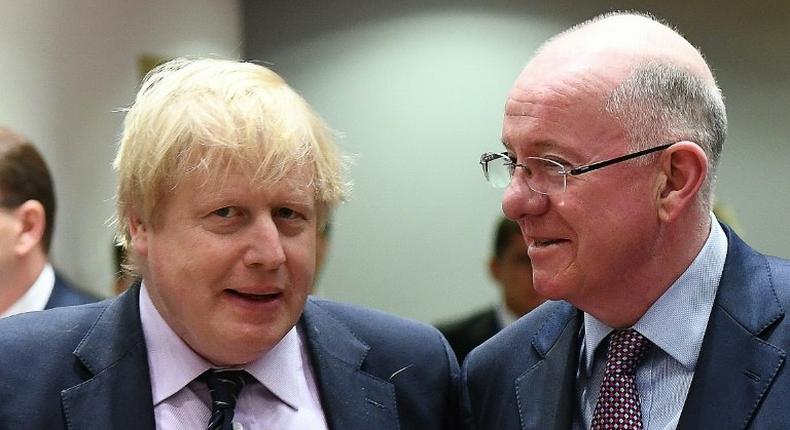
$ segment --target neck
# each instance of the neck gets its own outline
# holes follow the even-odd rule
[[[42,252],[33,252],[15,260],[11,268],[5,268],[1,270],[0,283],[0,312],[3,312],[9,308],[25,294],[31,287],[41,273],[47,261],[46,255]]]
[[[641,286],[638,288],[621,288],[619,294],[608,296],[605,305],[598,309],[584,310],[608,326],[615,328],[623,328],[633,326],[689,267],[703,247],[710,233],[710,216],[706,213],[697,218],[690,214],[687,218],[691,222],[678,222],[666,227],[656,242],[655,255],[635,277],[622,280],[622,285]]]

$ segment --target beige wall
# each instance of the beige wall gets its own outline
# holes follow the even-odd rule
[[[356,186],[352,200],[338,211],[330,256],[319,290],[326,296],[364,304],[427,321],[452,316],[494,300],[496,292],[484,271],[501,192],[485,186],[476,163],[481,152],[498,149],[504,98],[511,83],[534,49],[549,36],[573,24],[614,7],[648,9],[673,23],[705,52],[727,96],[731,130],[720,171],[719,194],[737,214],[746,239],[761,251],[790,258],[790,229],[786,218],[790,210],[790,145],[790,115],[786,106],[790,96],[790,1],[759,2],[759,8],[751,9],[749,1],[656,1],[644,2],[573,0],[507,2],[433,1],[373,2],[367,1],[299,1],[244,2],[246,56],[270,62],[342,133],[342,146],[357,157],[351,174]]]
[[[351,175],[356,184],[352,200],[337,212],[330,257],[318,288],[326,296],[364,304],[427,321],[460,313],[495,299],[496,293],[484,270],[501,193],[486,186],[478,171],[477,158],[481,152],[497,148],[504,97],[516,74],[541,41],[569,25],[613,6],[634,7],[634,2],[556,1],[491,2],[415,0],[397,2],[345,1],[249,1],[241,5],[229,0],[120,1],[60,0],[41,2],[1,1],[0,27],[5,35],[0,39],[0,122],[30,136],[42,149],[55,175],[60,206],[54,248],[55,263],[80,285],[109,294],[112,229],[105,223],[112,214],[114,178],[110,168],[122,116],[112,110],[130,104],[138,77],[136,60],[140,54],[241,56],[244,40],[248,56],[271,62],[342,134],[341,143],[356,159]],[[747,240],[763,252],[790,257],[790,231],[786,219],[790,209],[788,180],[790,119],[786,106],[790,96],[790,2],[760,2],[760,9],[750,9],[745,2],[682,2],[650,1],[641,4],[677,25],[693,42],[703,48],[727,96],[731,132],[722,162],[718,194],[735,210]]]
[[[0,122],[30,137],[42,150],[53,172],[59,204],[52,257],[57,267],[80,285],[101,294],[109,294],[112,269],[111,251],[112,229],[106,224],[113,211],[114,176],[110,167],[122,118],[114,109],[131,104],[138,78],[138,56],[147,53],[166,56],[215,54],[226,57],[239,57],[241,30],[239,6],[234,0],[178,0],[160,1],[86,0],[20,1],[0,0],[0,28],[4,29],[0,42]]]

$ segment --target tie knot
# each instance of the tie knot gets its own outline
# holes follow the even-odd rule
[[[652,342],[633,329],[626,329],[624,330],[615,330],[612,334],[609,341],[608,353],[606,365],[608,371],[613,372],[627,374],[634,374],[636,368],[646,356]]]
[[[237,399],[241,390],[248,380],[249,375],[246,371],[242,370],[209,369],[197,378],[206,383],[209,389],[212,400],[212,409],[227,409],[234,410]]]

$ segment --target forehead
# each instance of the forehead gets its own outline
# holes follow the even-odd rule
[[[316,205],[314,188],[309,168],[304,166],[293,169],[275,179],[261,177],[249,169],[236,166],[218,171],[197,171],[186,174],[172,187],[165,191],[162,197],[160,210],[167,211],[169,207],[175,206],[185,208],[191,207],[202,208],[207,205],[230,206],[238,206],[269,204],[296,204],[312,206]]]
[[[506,101],[502,140],[506,147],[513,151],[539,152],[557,150],[584,152],[597,142],[610,140],[622,136],[620,128],[605,111],[605,100],[614,87],[614,80],[605,71],[588,66],[572,65],[551,69],[552,64],[539,63],[535,65],[530,64],[519,77],[510,92]]]
[[[218,170],[202,171],[194,172],[187,175],[178,187],[187,187],[201,196],[208,196],[235,193],[276,191],[280,194],[291,194],[295,196],[314,196],[314,191],[312,169],[305,165],[295,165],[278,174],[261,172],[262,169],[257,169],[246,166],[232,165]]]

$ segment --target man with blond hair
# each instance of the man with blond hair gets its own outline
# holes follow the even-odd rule
[[[649,16],[630,13],[614,13],[592,19],[557,36],[542,46],[518,77],[506,101],[502,136],[505,152],[484,153],[480,161],[489,183],[507,187],[501,204],[505,215],[519,223],[532,261],[534,288],[550,300],[468,355],[462,374],[467,426],[481,430],[618,429],[790,429],[790,371],[785,360],[790,347],[790,325],[784,311],[790,304],[790,262],[755,252],[711,213],[713,184],[727,126],[723,97],[701,53],[672,29]]]
[[[0,380],[6,394],[0,401],[0,428],[193,429],[455,429],[457,363],[444,338],[432,327],[374,311],[307,297],[315,275],[316,233],[332,208],[345,197],[341,158],[326,126],[311,109],[277,74],[259,65],[214,59],[192,60],[178,59],[160,66],[148,75],[126,116],[119,150],[114,166],[118,173],[117,214],[120,241],[128,251],[130,267],[142,279],[118,298],[93,305],[12,318],[0,324]]]

